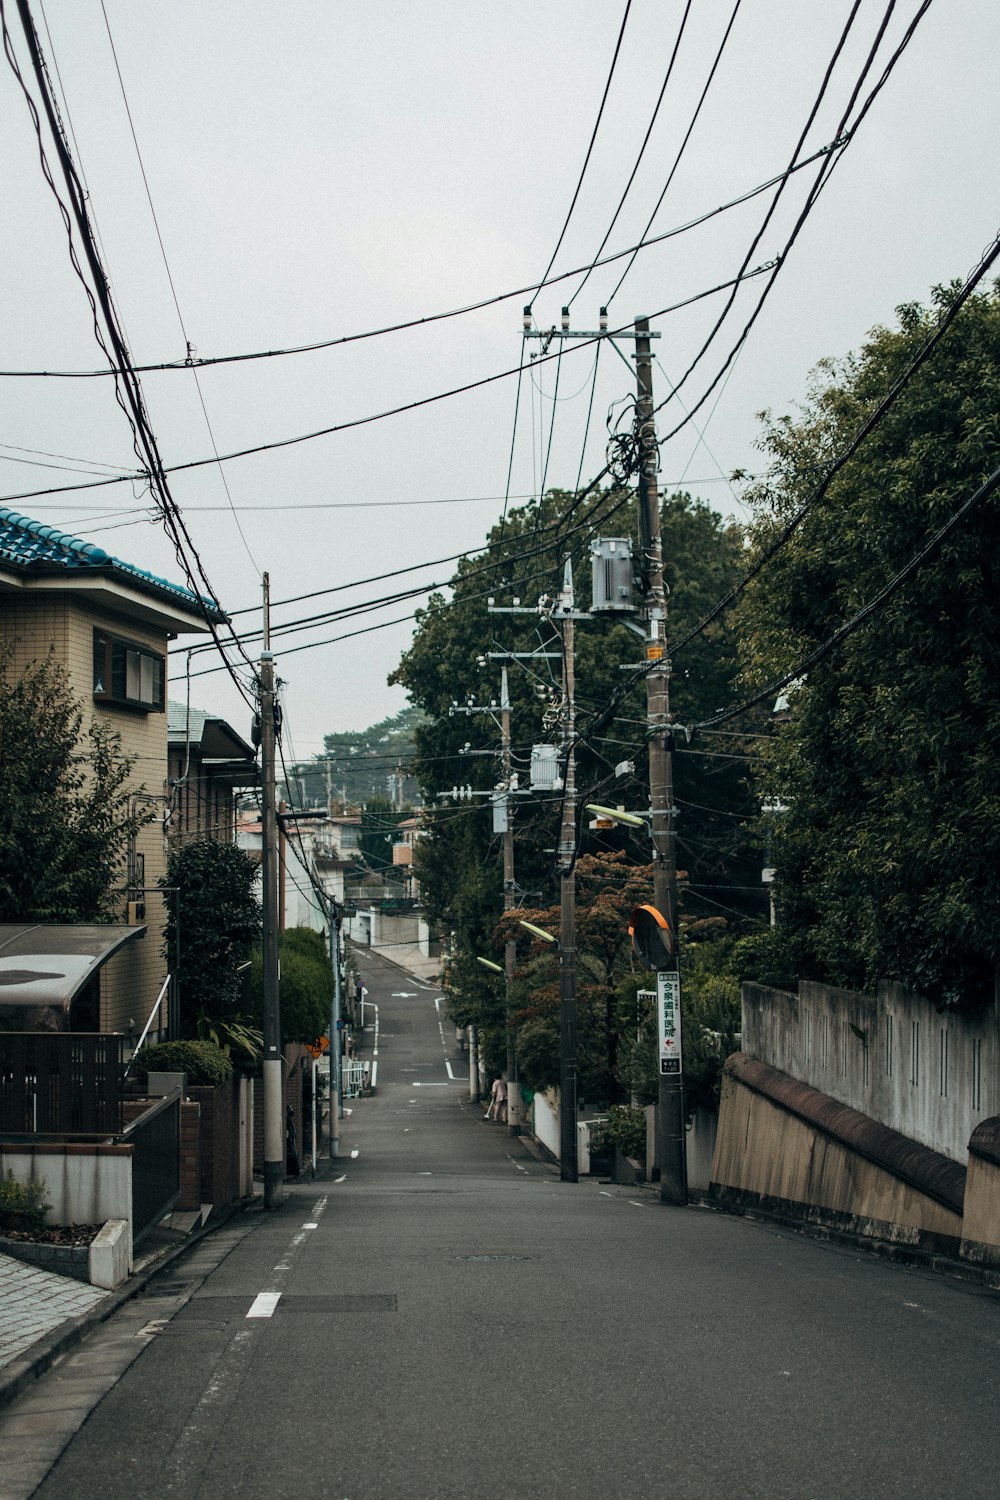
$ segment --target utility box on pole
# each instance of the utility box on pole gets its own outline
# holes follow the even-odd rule
[[[533,791],[548,791],[560,789],[562,783],[559,774],[559,752],[557,746],[550,744],[537,744],[531,747],[530,786]]]
[[[599,538],[591,541],[592,585],[591,612],[596,614],[635,615],[637,611],[631,541],[627,538]]]

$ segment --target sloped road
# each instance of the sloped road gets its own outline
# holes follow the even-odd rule
[[[475,1109],[429,989],[367,955],[370,996],[379,1006],[378,1096],[358,1101],[343,1128],[342,1157],[328,1178],[294,1186],[284,1207],[219,1249],[216,1265],[185,1287],[183,1262],[165,1277],[159,1319],[145,1318],[142,1347],[69,1442],[36,1493],[46,1500],[138,1500],[161,1495],[276,1497],[291,1500],[492,1500],[501,1495],[561,1497],[768,1497],[994,1497],[1000,1441],[995,1417],[1000,1363],[1000,1300],[926,1275],[702,1209],[664,1209],[652,1197],[589,1180],[569,1185]]]

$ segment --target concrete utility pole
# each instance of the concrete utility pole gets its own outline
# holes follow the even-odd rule
[[[277,882],[278,866],[276,788],[276,732],[274,666],[270,649],[269,574],[263,574],[263,646],[258,677],[261,738],[262,804],[262,886],[263,906],[262,951],[264,1016],[263,1021],[264,1200],[266,1209],[278,1208],[283,1200],[284,1160],[283,1083],[279,994]]]
[[[575,707],[575,625],[573,617],[574,601],[571,563],[567,561],[564,572],[564,585],[554,617],[562,610],[563,654],[564,743],[567,748],[564,782],[562,819],[559,847],[560,907],[560,1180],[576,1183],[578,1179],[577,1120],[576,971],[577,964],[575,867],[576,860]]]
[[[334,989],[328,1046],[329,1068],[329,1103],[330,1155],[331,1161],[339,1155],[340,1123],[342,1116],[342,1055],[341,1046],[342,984],[340,958],[340,913],[335,903],[331,911],[329,942],[334,978]]]
[[[514,908],[516,900],[514,861],[512,774],[512,755],[510,701],[507,669],[504,665],[501,670],[501,748],[504,795],[503,865],[504,908],[507,913]],[[504,948],[506,1028],[507,1059],[506,1064],[508,1107],[507,1121],[509,1134],[517,1136],[520,1132],[521,1100],[516,1054],[515,1035],[511,1020],[511,995],[516,965],[516,941],[509,931]]]
[[[651,826],[654,855],[653,871],[654,904],[668,922],[673,948],[671,973],[678,974],[677,886],[672,773],[672,737],[669,703],[670,662],[666,634],[667,600],[664,578],[659,498],[657,480],[658,456],[652,398],[652,369],[648,318],[637,317],[634,324],[637,380],[636,431],[638,450],[639,519],[643,554],[644,616],[647,623],[646,660],[658,664],[646,674]],[[665,1074],[660,1060],[658,1111],[661,1201],[681,1205],[687,1201],[686,1148],[682,1071]],[[679,984],[674,977],[674,993],[679,994]]]

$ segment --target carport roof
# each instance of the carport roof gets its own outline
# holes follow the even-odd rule
[[[147,927],[119,924],[0,924],[0,1005],[68,1009],[72,1001],[104,963],[128,942],[144,936]]]

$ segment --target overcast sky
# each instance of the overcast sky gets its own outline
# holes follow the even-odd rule
[[[211,0],[140,6],[116,0],[32,0],[35,17],[90,199],[116,304],[136,363],[183,360],[187,338],[201,357],[284,349],[439,313],[538,282],[552,257],[583,165],[626,9],[624,0],[351,0]],[[757,412],[792,410],[819,358],[846,354],[903,301],[926,300],[933,284],[966,274],[998,229],[1000,5],[936,0],[813,209],[731,374],[689,425],[663,449],[663,485],[682,484],[727,514],[742,514],[727,474],[759,468]],[[358,580],[478,546],[502,509],[514,428],[515,378],[397,416],[224,464],[207,466],[173,476],[172,488],[219,600],[229,612],[258,607],[265,568],[275,601],[357,583],[357,587],[274,611],[274,623],[387,593],[393,585]],[[227,453],[364,418],[519,366],[523,295],[474,314],[318,352],[203,368],[149,374],[142,377],[148,410],[167,466]],[[788,166],[852,7],[847,0],[742,0],[720,64],[651,232],[677,227],[765,182]],[[0,64],[3,306],[0,364],[3,370],[97,370],[103,363],[22,92],[7,63]],[[0,497],[137,468],[111,380],[0,378]],[[632,0],[596,143],[553,271],[588,265],[608,229],[653,113],[685,9],[682,0]],[[386,680],[410,638],[407,623],[295,653],[289,648],[406,614],[412,603],[275,642],[293,755],[308,758],[331,730],[361,728],[405,704]],[[609,307],[612,326],[666,309],[735,276],[767,209],[765,195],[640,254]],[[658,120],[605,254],[637,242],[662,191],[733,11],[733,0],[694,0]],[[173,552],[138,485],[0,501],[96,543],[125,560],[181,582]],[[588,443],[583,443],[595,351],[569,343],[561,369],[547,485],[571,487],[603,466],[608,409],[632,393],[630,370],[606,344],[600,357]],[[519,504],[542,480],[556,367],[552,361],[523,378],[510,491]],[[801,156],[831,142],[884,14],[886,0],[863,0]],[[690,364],[724,305],[721,293],[656,318],[658,395]],[[719,371],[764,282],[744,284],[727,323],[679,395],[689,409]],[[767,263],[782,249],[817,167],[795,173],[750,265]],[[224,672],[192,677],[192,700],[247,731],[247,711]],[[597,270],[572,304],[573,327],[591,329],[628,261]],[[919,8],[919,0],[898,0],[865,96]],[[580,277],[537,293],[535,322],[550,327]],[[12,42],[31,93],[38,98],[13,0],[3,0]],[[401,586],[447,578],[447,565],[403,578]],[[685,415],[677,400],[658,415],[661,434]]]

